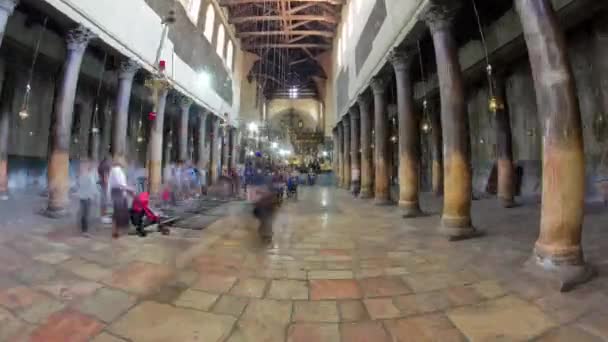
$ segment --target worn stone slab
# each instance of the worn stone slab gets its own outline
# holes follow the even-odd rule
[[[174,305],[180,307],[188,308],[205,311],[209,311],[210,309],[217,300],[220,295],[207,293],[201,291],[193,290],[186,290],[174,301]]]
[[[125,292],[109,288],[101,288],[92,295],[83,300],[75,306],[80,311],[90,315],[104,322],[111,322],[117,318],[135,304],[137,298]]]
[[[330,323],[335,322],[339,322],[340,320],[338,312],[337,303],[333,301],[296,301],[294,304],[294,313],[293,322],[326,322]]]

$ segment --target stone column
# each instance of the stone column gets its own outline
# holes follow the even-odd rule
[[[231,127],[229,126],[225,126],[223,130],[222,154],[222,170],[228,171],[230,167],[230,152],[231,148],[230,141]]]
[[[239,134],[240,136],[239,130],[235,127],[233,127],[231,131],[231,153],[230,164],[231,168],[236,169],[238,164],[238,152],[240,144],[239,140]]]
[[[154,120],[151,124],[150,131],[148,151],[148,184],[150,196],[151,195],[155,197],[160,194],[162,185],[162,169],[163,147],[167,142],[163,140],[164,132],[165,110],[167,101],[167,97],[170,89],[169,84],[158,84],[157,88],[153,90],[156,91],[156,101],[154,109],[156,116]]]
[[[441,114],[436,112],[433,110],[429,115],[429,122],[431,130],[430,135],[431,135],[432,161],[431,167],[432,175],[432,191],[434,195],[438,197],[443,195],[443,138],[441,120]]]
[[[127,144],[127,135],[129,108],[130,99],[134,76],[139,69],[139,65],[134,60],[126,60],[121,63],[118,78],[119,78],[118,91],[116,101],[115,113],[113,121],[112,140],[112,154],[114,159],[126,162]]]
[[[404,217],[415,217],[421,214],[419,203],[420,151],[420,126],[418,113],[416,113],[413,97],[413,88],[410,73],[410,68],[414,57],[405,52],[396,50],[391,53],[390,60],[395,70],[397,92],[399,151],[399,206],[403,211]]]
[[[69,157],[71,137],[71,129],[73,116],[74,104],[82,60],[87,47],[90,41],[94,36],[92,32],[84,26],[80,26],[67,32],[67,52],[60,81],[57,85],[58,90],[52,114],[52,124],[50,135],[50,142],[51,146],[48,164],[48,186],[49,194],[47,214],[52,217],[58,217],[66,215],[70,206],[69,193],[70,180],[69,175]]]
[[[344,168],[343,161],[343,126],[340,120],[337,124],[338,143],[337,144],[336,155],[338,162],[338,172],[336,176],[337,178],[337,186],[342,188],[343,184],[343,178],[344,180],[343,173]]]
[[[0,200],[9,200],[8,193],[8,149],[10,130],[10,120],[12,113],[12,108],[14,97],[14,88],[15,76],[12,71],[7,71],[4,63],[0,64],[2,70],[2,88],[0,101]]]
[[[352,190],[359,192],[361,184],[361,176],[360,139],[360,114],[358,106],[354,106],[349,111],[350,115],[351,131],[350,135],[351,141],[351,145],[351,186]]]
[[[199,116],[198,137],[198,151],[197,166],[200,171],[207,170],[209,162],[208,158],[208,154],[206,154],[207,131],[206,124],[209,112],[203,110]]]
[[[452,30],[452,21],[456,13],[456,8],[451,6],[432,3],[422,15],[431,31],[435,50],[441,101],[441,120],[443,129],[444,157],[444,204],[441,227],[441,232],[451,240],[468,238],[474,236],[476,232],[471,223],[472,177],[471,169],[470,142],[467,111],[464,93],[464,82],[460,64],[458,58],[458,49]]]
[[[19,2],[19,0],[0,0],[0,46],[2,43],[8,19],[13,13],[16,6]]]
[[[352,170],[351,163],[351,132],[350,117],[348,114],[343,116],[343,165],[344,169],[343,174],[343,188],[349,190],[351,187],[351,174]]]
[[[370,107],[371,103],[370,97],[365,95],[359,95],[357,100],[359,107],[360,116],[361,158],[361,183],[360,198],[365,199],[373,197],[373,181],[372,174],[373,166],[372,147],[371,149],[372,141],[372,131]]]
[[[515,0],[515,7],[521,20],[534,80],[540,119],[544,119],[543,142],[543,172],[540,234],[535,246],[533,259],[530,265],[536,265],[547,272],[546,275],[558,276],[561,291],[567,291],[592,277],[594,272],[585,263],[581,244],[584,209],[585,161],[582,131],[581,114],[575,88],[575,80],[569,61],[565,36],[559,25],[556,14],[550,0]]]
[[[189,158],[188,144],[189,134],[188,126],[189,120],[189,114],[192,103],[193,103],[191,99],[185,96],[180,96],[180,120],[179,122],[180,126],[178,140],[179,138],[178,155],[178,161],[184,162],[188,160]]]
[[[496,148],[497,154],[497,195],[502,205],[506,208],[512,208],[515,204],[514,200],[515,190],[515,172],[513,160],[512,143],[512,137],[509,111],[507,105],[506,97],[505,80],[504,75],[500,75],[496,77],[496,93],[497,101],[499,105],[495,111],[496,129],[496,138],[497,144]]]
[[[338,174],[338,161],[337,157],[338,141],[338,134],[337,127],[335,127],[332,131],[333,151],[332,156],[333,156],[332,160],[333,172],[335,176],[336,178]]]
[[[390,204],[390,179],[388,144],[389,140],[388,133],[388,127],[387,108],[385,96],[386,81],[382,78],[376,75],[371,82],[371,87],[373,92],[374,98],[375,149],[375,202],[379,205],[385,205]]]
[[[215,184],[219,178],[220,175],[219,170],[221,159],[221,154],[220,119],[216,117],[212,117],[212,135],[210,151],[211,165],[210,175],[211,183]]]

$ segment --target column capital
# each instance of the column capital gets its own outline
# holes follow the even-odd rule
[[[456,15],[460,9],[461,5],[458,0],[449,4],[435,0],[428,5],[426,9],[424,9],[420,15],[419,19],[425,22],[433,34],[434,33],[442,30],[446,30],[450,28]]]
[[[414,59],[415,55],[412,51],[404,50],[405,49],[394,48],[389,54],[388,60],[392,65],[396,73],[397,72],[407,72],[410,68]]]
[[[350,127],[350,116],[348,114],[344,114],[346,115],[343,115],[343,126],[346,127]]]
[[[126,59],[121,62],[119,69],[119,79],[132,79],[135,75],[135,74],[140,68],[139,64],[134,60],[130,59]]]
[[[349,109],[349,112],[351,120],[358,120],[360,117],[360,109],[357,107],[359,106],[354,106]]]
[[[183,112],[184,111],[188,111],[193,103],[193,100],[189,97],[184,95],[180,95],[178,98],[179,105]]]
[[[18,5],[19,1],[20,0],[0,0],[0,10],[2,10],[8,13],[9,17],[13,13],[16,6]]]
[[[84,52],[92,39],[96,38],[96,35],[89,29],[82,25],[81,25],[69,30],[66,35],[67,50],[72,51]]]
[[[374,95],[383,94],[386,90],[387,82],[385,78],[381,76],[374,76],[370,82],[370,86]]]
[[[357,101],[359,105],[360,106],[364,106],[368,108],[371,104],[372,100],[371,97],[364,93],[361,94],[357,96]]]

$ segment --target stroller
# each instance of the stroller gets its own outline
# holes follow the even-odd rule
[[[298,178],[296,177],[289,177],[288,181],[287,182],[287,197],[290,198],[297,198],[297,192],[298,182]]]
[[[144,227],[154,224],[158,224],[158,231],[165,235],[169,235],[169,230],[161,225],[161,216],[152,210],[149,205],[149,192],[140,192],[134,199],[130,211],[131,221],[133,225],[135,225],[137,233],[140,237],[145,237],[147,234]]]

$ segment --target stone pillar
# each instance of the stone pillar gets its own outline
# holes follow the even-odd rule
[[[344,169],[343,160],[343,126],[340,120],[337,124],[338,141],[337,145],[336,154],[338,163],[337,184],[338,188],[343,186],[343,181],[344,177],[343,173]]]
[[[335,127],[332,131],[333,150],[332,157],[332,164],[334,176],[337,177],[338,173],[338,161],[337,157],[338,143],[338,134],[337,127]]]
[[[223,130],[222,151],[222,170],[224,171],[228,171],[230,167],[230,152],[231,148],[230,143],[230,135],[231,127],[229,126],[224,126]]]
[[[361,169],[361,183],[360,198],[365,199],[373,197],[373,179],[372,175],[373,171],[372,142],[372,134],[371,115],[370,110],[371,100],[369,96],[359,95],[357,101],[359,106],[360,118]]]
[[[154,120],[151,124],[150,131],[148,151],[148,184],[150,196],[151,195],[155,197],[160,194],[162,186],[162,170],[163,144],[167,144],[167,142],[163,140],[164,131],[165,111],[167,100],[167,98],[170,88],[168,84],[160,84],[153,90],[158,92],[154,109],[156,116]]]
[[[58,90],[52,114],[52,124],[50,135],[50,152],[48,164],[48,188],[49,194],[47,214],[52,217],[58,217],[66,215],[70,206],[69,193],[70,180],[69,175],[69,157],[71,137],[71,129],[73,116],[74,104],[82,60],[87,47],[90,41],[94,36],[92,32],[84,26],[80,26],[67,32],[67,52],[60,81],[57,85]]]
[[[10,120],[12,113],[12,108],[14,97],[14,87],[15,77],[13,71],[7,71],[4,63],[0,64],[2,69],[1,74],[3,78],[2,83],[2,88],[0,101],[0,200],[8,200],[8,149],[10,130]]]
[[[178,155],[178,161],[184,162],[188,160],[189,158],[188,144],[189,134],[188,126],[189,120],[189,114],[192,103],[193,103],[191,99],[185,96],[180,96],[180,110],[179,133],[178,140],[179,138]]]
[[[396,79],[398,113],[399,169],[399,206],[403,211],[404,217],[415,217],[421,214],[419,203],[420,152],[420,126],[418,113],[416,113],[413,97],[413,88],[410,73],[411,64],[413,60],[413,56],[401,51],[396,50],[391,53],[390,60],[394,68]]]
[[[352,170],[351,163],[351,132],[350,117],[348,114],[343,116],[343,164],[344,168],[343,175],[343,188],[349,190],[351,187],[351,174]]]
[[[497,144],[496,148],[497,154],[497,195],[502,205],[506,208],[512,208],[515,204],[514,200],[515,190],[515,172],[513,160],[512,143],[512,137],[509,111],[507,105],[506,97],[505,80],[504,75],[500,75],[496,77],[496,95],[498,103],[503,105],[497,107],[495,112],[496,128],[496,138]]]
[[[19,2],[19,0],[0,0],[0,45],[2,44],[5,31],[8,19],[13,13],[16,6]]]
[[[231,168],[236,169],[238,164],[238,154],[240,143],[239,134],[240,136],[239,130],[235,127],[233,127],[231,131],[231,153],[230,164]]]
[[[197,165],[198,169],[202,172],[204,170],[208,169],[209,159],[208,161],[208,156],[206,148],[207,136],[207,128],[206,124],[209,112],[203,110],[200,115],[199,119],[198,134],[198,152]]]
[[[210,153],[211,163],[210,178],[212,184],[215,184],[219,178],[220,174],[220,170],[219,169],[221,161],[221,143],[220,130],[221,132],[220,123],[220,119],[216,117],[212,117],[212,135]]]
[[[444,204],[441,227],[441,232],[451,240],[468,238],[474,236],[476,232],[471,223],[472,177],[471,169],[470,142],[467,111],[464,93],[464,81],[458,57],[458,48],[452,30],[452,21],[456,13],[455,7],[440,4],[432,3],[423,14],[424,19],[430,28],[435,50],[441,101],[441,120],[443,129],[444,155]]]
[[[139,65],[134,60],[126,60],[121,63],[118,77],[119,81],[115,112],[113,121],[112,140],[112,153],[114,160],[121,160],[126,163],[127,143],[127,135],[129,108],[130,99],[134,76],[139,69]]]
[[[351,156],[351,189],[358,192],[360,191],[361,181],[360,145],[360,114],[358,106],[354,106],[349,110],[350,116],[350,120],[351,130],[350,134],[351,142],[350,146]]]
[[[389,140],[388,133],[388,127],[387,108],[385,96],[386,81],[382,78],[376,75],[371,82],[371,86],[374,98],[375,150],[375,200],[377,205],[385,205],[390,204],[390,178],[388,144]]]
[[[543,173],[540,235],[535,245],[534,256],[530,264],[535,265],[546,271],[546,275],[557,276],[562,291],[567,291],[592,277],[594,272],[585,263],[581,243],[584,211],[585,159],[582,132],[581,114],[575,88],[575,80],[569,61],[565,36],[559,25],[556,14],[550,0],[515,0],[515,7],[522,24],[534,80],[540,119],[544,119],[543,142]]]
[[[431,130],[430,135],[431,135],[432,161],[431,167],[432,175],[432,193],[438,197],[443,195],[443,138],[440,114],[433,110],[429,115],[429,122]]]

